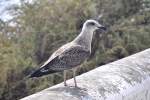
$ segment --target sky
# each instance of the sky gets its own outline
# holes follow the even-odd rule
[[[12,18],[12,17],[6,10],[6,8],[10,7],[10,6],[15,4],[19,4],[19,1],[21,0],[0,0],[0,19],[3,19],[1,20],[6,21]]]

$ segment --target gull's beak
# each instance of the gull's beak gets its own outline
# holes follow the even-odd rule
[[[102,26],[98,26],[98,29],[105,31],[108,29],[106,27],[101,25]]]

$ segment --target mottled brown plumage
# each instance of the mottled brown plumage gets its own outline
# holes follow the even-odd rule
[[[48,60],[38,69],[32,73],[30,77],[39,77],[44,75],[53,73],[57,72],[64,71],[64,83],[66,86],[66,72],[65,70],[71,69],[75,68],[85,61],[87,59],[91,52],[91,45],[93,33],[95,30],[99,28],[103,29],[105,28],[96,21],[94,20],[87,20],[84,24],[81,32],[73,41],[64,45],[54,52]],[[75,84],[75,86],[77,86],[75,78],[76,74],[76,70],[74,70],[74,75],[73,73]]]
[[[55,52],[54,53],[49,59],[41,68],[45,68],[45,71],[47,69],[47,70],[63,71],[64,70],[70,69],[76,66],[79,65],[90,55],[90,51],[88,50],[86,48],[79,45],[74,45],[73,43],[67,44],[63,46]],[[65,48],[65,46],[68,46],[68,47]],[[70,44],[72,44],[71,46]],[[70,45],[69,47],[68,45]]]

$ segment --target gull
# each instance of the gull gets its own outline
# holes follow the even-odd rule
[[[91,52],[91,44],[94,31],[98,29],[105,30],[106,30],[106,28],[98,22],[95,20],[90,19],[86,21],[84,23],[81,31],[79,35],[72,41],[62,46],[54,52],[44,64],[39,68],[31,73],[29,77],[31,78],[34,77],[40,77],[45,75],[54,73],[63,71],[64,73],[64,86],[67,86],[66,79],[66,71],[71,69],[72,71],[73,69],[73,76],[75,87],[77,87],[76,76],[76,71],[79,66],[90,56]]]

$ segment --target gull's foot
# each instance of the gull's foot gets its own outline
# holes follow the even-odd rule
[[[64,84],[64,86],[69,86],[66,84]]]
[[[76,86],[68,86],[75,89],[83,90],[81,91],[87,91],[87,89],[82,87]]]
[[[75,84],[75,88],[80,88],[76,85],[78,84]]]
[[[72,86],[69,86],[75,88],[79,89],[81,88],[76,85]]]
[[[67,83],[64,83],[64,86],[68,86]]]

